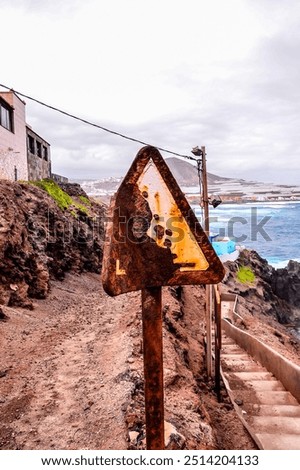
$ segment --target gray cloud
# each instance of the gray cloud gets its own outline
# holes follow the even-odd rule
[[[268,180],[283,175],[280,166],[285,166],[282,154],[289,154],[295,147],[295,143],[299,142],[297,122],[290,122],[290,111],[284,116],[278,110],[276,103],[270,103],[270,98],[266,93],[258,100],[253,90],[244,101],[235,101],[230,96],[226,99],[228,84],[223,84],[224,97],[216,101],[213,107],[209,106],[196,108],[174,115],[128,127],[124,123],[100,122],[99,124],[154,145],[185,154],[189,154],[193,145],[206,145],[208,154],[210,171],[226,176],[234,176],[261,180],[263,176],[268,176]],[[49,110],[34,105],[34,118],[31,123],[37,132],[44,136],[52,145],[54,171],[62,172],[71,177],[100,177],[124,175],[132,160],[142,145],[124,139],[78,122]],[[298,154],[290,159],[289,164],[296,170],[299,166]],[[296,176],[287,172],[287,179]],[[271,171],[270,162],[275,170]]]
[[[5,7],[21,8],[24,11],[32,13],[32,14],[41,13],[49,14],[57,16],[61,14],[71,13],[79,7],[79,5],[83,3],[82,0],[72,0],[71,2],[67,1],[55,0],[13,0],[13,2],[10,0],[0,0],[0,6]]]
[[[98,124],[143,141],[181,153],[188,154],[194,145],[206,145],[210,171],[221,175],[262,180],[288,182],[299,182],[299,163],[300,135],[299,131],[300,69],[298,63],[300,43],[300,5],[298,1],[290,0],[288,6],[281,1],[265,0],[245,1],[267,31],[248,55],[225,62],[220,59],[214,66],[207,80],[206,62],[190,63],[166,70],[160,79],[174,89],[174,101],[178,90],[184,91],[186,98],[182,108],[171,114],[160,108],[160,97],[154,94],[153,99],[157,107],[157,119],[142,118],[135,124],[126,123],[126,119],[105,120]],[[141,145],[90,127],[27,101],[27,119],[37,132],[51,143],[54,171],[70,177],[101,177],[112,175],[119,176],[125,173]],[[72,2],[49,2],[18,0],[14,4],[32,12],[36,9],[46,14],[49,7],[53,15],[74,7]],[[113,85],[121,89],[123,84],[121,74]],[[94,122],[98,120],[93,116],[82,116]],[[80,110],[76,111],[76,99],[72,111],[80,115]],[[83,2],[75,2],[79,6]],[[133,93],[132,100],[136,99]]]

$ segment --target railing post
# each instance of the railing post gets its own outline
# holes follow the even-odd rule
[[[215,389],[217,396],[219,402],[221,399],[220,391],[221,389],[221,370],[220,372],[221,365],[220,358],[222,343],[221,320],[221,302],[220,295],[216,284],[214,287],[214,298],[215,320]]]

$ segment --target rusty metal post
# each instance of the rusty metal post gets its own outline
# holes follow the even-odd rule
[[[146,446],[148,450],[162,450],[165,448],[164,439],[164,397],[163,374],[163,355],[162,332],[162,316],[161,287],[142,288],[142,307],[143,329],[144,376],[145,382],[145,403],[146,425]]]
[[[212,375],[212,323],[211,306],[212,308],[211,298],[212,292],[211,285],[206,285],[206,342],[207,346],[206,357],[206,361],[207,373],[210,378]]]
[[[222,345],[221,322],[221,300],[219,291],[217,285],[214,285],[214,295],[215,317],[215,389],[219,403],[221,399],[220,391],[221,389],[221,364],[220,357]]]

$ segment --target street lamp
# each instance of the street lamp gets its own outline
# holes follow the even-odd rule
[[[208,206],[209,202],[208,197],[207,176],[206,167],[206,157],[205,148],[203,145],[200,149],[197,145],[191,151],[194,155],[201,158],[197,158],[197,167],[199,176],[200,184],[202,183],[201,205],[204,210],[204,231],[209,238],[209,215]]]
[[[208,186],[207,179],[206,162],[206,158],[205,147],[200,148],[197,146],[192,148],[191,153],[197,157],[201,157],[196,160],[197,164],[198,171],[200,183],[200,187],[202,182],[201,206],[204,208],[204,228],[207,235],[209,235],[209,223],[208,204],[212,205],[215,208],[223,202],[219,196],[214,196],[208,197]],[[202,177],[200,176],[202,172]]]

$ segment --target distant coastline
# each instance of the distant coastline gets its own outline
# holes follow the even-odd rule
[[[219,196],[224,204],[272,203],[300,202],[300,186],[292,185],[278,185],[271,183],[263,183],[251,181],[247,182],[243,180],[235,179],[229,179],[219,180],[215,178],[208,185],[209,196]],[[83,189],[89,196],[96,197],[101,197],[107,200],[116,192],[122,181],[122,177],[116,178],[112,177],[101,180],[73,180],[80,184]],[[200,197],[200,190],[199,185],[195,182],[191,181],[190,186],[186,186],[186,179],[182,182],[178,176],[177,181],[180,187],[187,199],[191,204],[198,204]]]
[[[267,185],[263,183],[242,183],[238,180],[232,180],[232,181],[220,184],[213,184],[209,185],[209,195],[218,195],[221,199],[223,204],[227,204],[270,203],[300,202],[300,186],[292,186],[271,184]],[[199,201],[199,187],[181,187],[188,200],[192,203]]]
[[[300,197],[296,199],[267,199],[263,200],[259,199],[259,200],[251,198],[242,198],[238,200],[235,198],[229,199],[231,198],[227,196],[224,198],[221,193],[220,197],[222,201],[222,205],[228,205],[233,204],[237,205],[252,204],[262,205],[266,204],[275,205],[279,204],[300,203]],[[189,203],[194,204],[199,204],[200,196],[195,194],[191,195],[186,193],[185,195]]]

